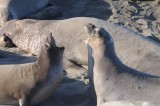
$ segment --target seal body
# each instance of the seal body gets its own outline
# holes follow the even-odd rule
[[[37,60],[33,59],[34,62],[19,64],[2,65],[0,65],[0,92],[0,104],[5,105],[14,105],[18,103],[19,103],[20,106],[27,106],[31,104],[34,105],[44,101],[45,100],[50,96],[51,96],[54,91],[63,78],[63,54],[64,48],[58,48],[55,44],[55,42],[52,36],[48,36],[46,40],[42,45],[40,54]],[[32,59],[28,59],[29,61]]]
[[[90,35],[86,40],[87,44],[89,44],[91,49],[92,49],[92,54],[88,55],[92,55],[94,64],[93,65],[93,81],[97,98],[97,106],[101,106],[101,104],[102,104],[109,101],[117,101],[121,100],[134,101],[151,101],[154,103],[159,103],[158,97],[159,99],[160,95],[159,90],[160,87],[159,76],[156,76],[144,73],[129,67],[123,64],[116,54],[114,47],[113,39],[112,39],[111,35],[102,28],[96,28],[98,27],[90,28],[95,25],[90,24],[86,26],[85,25],[86,32],[87,30],[88,35]]]

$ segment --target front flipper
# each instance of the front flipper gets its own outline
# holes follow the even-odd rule
[[[23,96],[20,100],[19,98],[19,106],[30,106],[30,100],[31,99],[27,98],[27,96]]]

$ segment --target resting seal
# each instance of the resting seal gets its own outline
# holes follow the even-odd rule
[[[53,36],[56,42],[57,46],[61,47],[65,47],[65,49],[64,56],[69,60],[79,65],[87,65],[88,63],[87,55],[87,51],[85,43],[83,41],[86,37],[85,31],[83,28],[85,23],[92,23],[99,27],[102,27],[109,32],[112,36],[114,40],[115,44],[115,50],[118,56],[122,61],[122,62],[128,66],[139,70],[144,71],[147,73],[151,73],[155,75],[160,75],[160,70],[159,72],[160,66],[160,58],[156,58],[160,56],[160,44],[142,36],[142,35],[136,33],[128,29],[118,25],[103,20],[92,18],[76,17],[78,18],[74,18],[62,20],[43,20],[39,21],[35,20],[18,20],[20,21],[13,20],[8,22],[0,31],[0,36],[2,36],[5,32],[13,42],[16,46],[25,51],[37,55],[39,51],[39,42],[45,38],[49,33],[53,33]],[[75,23],[73,24],[70,23]]]
[[[88,35],[90,35],[85,41],[89,46],[92,50],[89,55],[94,59],[92,60],[88,60],[89,62],[88,64],[93,61],[93,64],[91,69],[93,69],[93,80],[96,94],[97,98],[97,106],[99,106],[105,102],[112,101],[126,100],[133,101],[151,101],[155,103],[160,103],[159,101],[160,93],[160,87],[159,76],[156,76],[148,74],[138,71],[123,64],[116,54],[114,47],[113,39],[112,39],[111,35],[102,28],[98,28],[91,24],[85,25],[85,29],[89,29],[87,31]]]
[[[7,21],[11,19],[21,19],[33,13],[34,13],[43,8],[47,5],[49,0],[1,0],[0,3],[0,24],[2,27],[5,23]]]
[[[64,48],[58,48],[55,44],[55,42],[52,36],[50,35],[42,45],[41,47],[41,51],[38,57],[37,61],[28,63],[20,64],[4,65],[0,65],[0,104],[5,105],[11,105],[19,103],[20,106],[29,106],[30,104],[34,105],[43,101],[50,96],[51,96],[54,91],[63,78],[63,54]]]

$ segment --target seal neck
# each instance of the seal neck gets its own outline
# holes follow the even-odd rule
[[[104,44],[100,46],[95,48],[95,47],[92,48],[93,52],[93,55],[96,60],[99,60],[100,58],[104,58],[104,57],[109,59],[115,61],[118,59],[117,54],[116,56],[115,51],[113,43],[111,43],[106,45]]]
[[[48,70],[49,70],[50,62],[49,54],[48,50],[45,50],[42,46],[41,49],[38,59],[36,63],[39,67],[38,74],[39,74],[38,77],[39,80],[43,80],[47,74]]]
[[[121,72],[121,68],[122,70],[125,69],[124,65],[122,63],[119,59],[115,52],[114,46],[112,42],[112,44],[109,44],[101,46],[98,48],[93,48],[94,65],[95,69],[97,67],[96,71],[97,70],[102,71],[97,68],[102,68],[103,71],[105,71],[105,74],[107,70],[108,72],[107,73],[110,73],[114,71],[115,73],[115,70]],[[103,69],[108,69],[106,70]],[[100,66],[102,67],[99,67]]]

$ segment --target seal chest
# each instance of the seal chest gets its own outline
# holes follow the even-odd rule
[[[97,98],[97,106],[101,106],[103,103],[111,101],[127,100],[128,101],[151,101],[155,103],[159,103],[158,97],[159,99],[160,95],[160,89],[159,76],[152,75],[145,73],[139,71],[131,68],[123,64],[116,54],[115,52],[114,45],[111,35],[102,28],[98,28],[96,27],[92,24],[87,24],[86,26],[85,24],[85,29],[88,36],[88,37],[85,41],[89,46],[92,50],[92,54],[93,60],[92,60],[87,60],[92,63],[92,61],[94,62],[93,65],[93,72],[93,76],[89,79],[93,79],[94,86]]]

